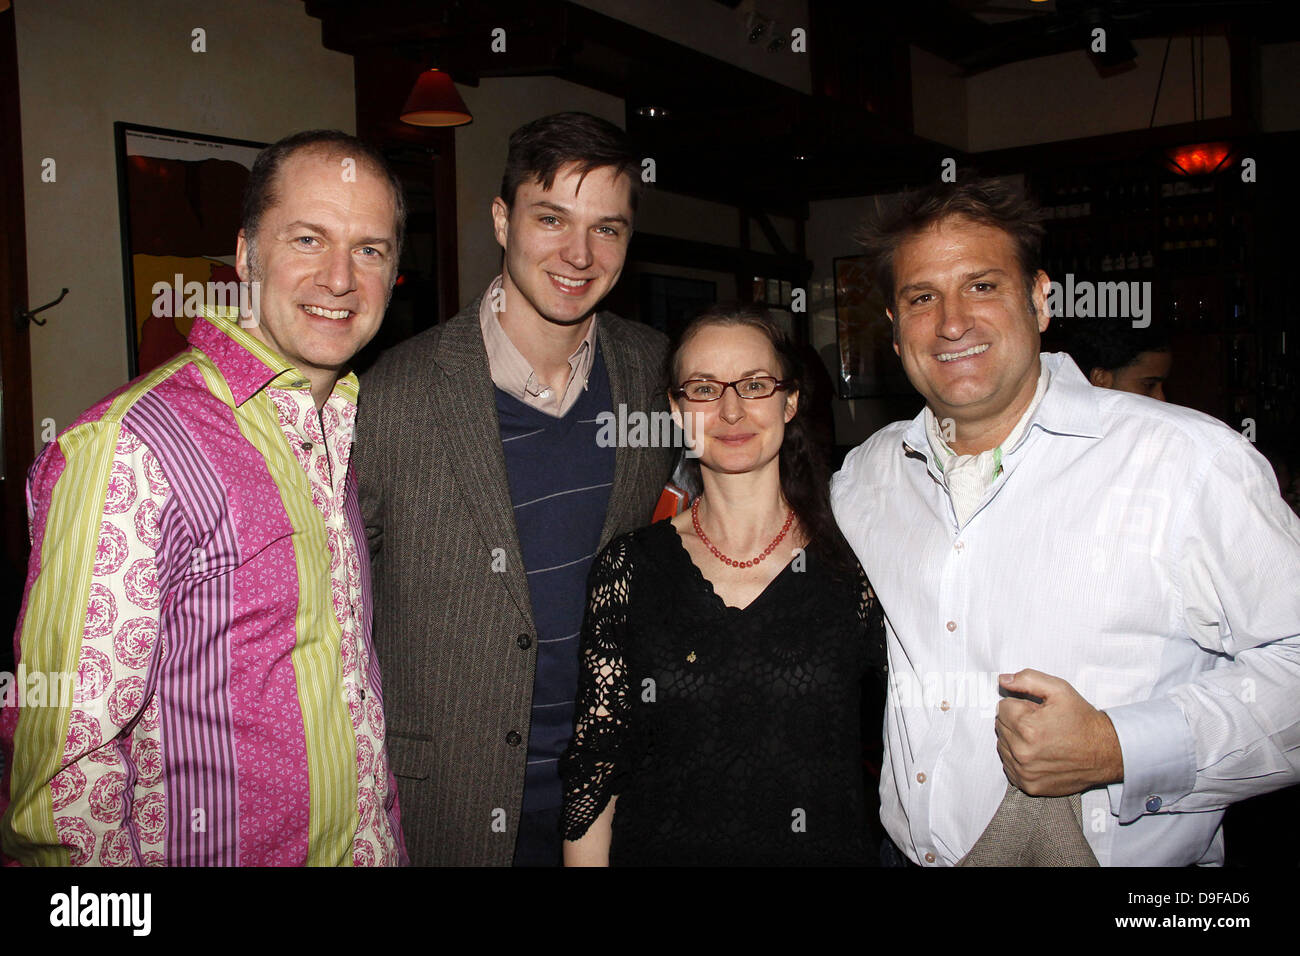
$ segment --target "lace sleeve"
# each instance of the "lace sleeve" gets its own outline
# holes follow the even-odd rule
[[[860,586],[859,617],[864,627],[865,636],[868,643],[868,667],[884,676],[887,671],[887,657],[883,611],[876,595],[865,573],[859,565],[858,570]]]
[[[622,769],[618,760],[628,712],[627,676],[621,649],[621,639],[627,616],[631,569],[626,536],[612,541],[596,560],[589,579],[589,601],[581,634],[580,669],[574,738],[560,766],[565,791],[564,810],[564,832],[566,839],[576,840],[583,836],[617,791]]]

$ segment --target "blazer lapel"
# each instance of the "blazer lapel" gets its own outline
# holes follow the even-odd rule
[[[438,378],[441,394],[429,396],[437,412],[439,440],[444,442],[453,469],[467,495],[466,504],[472,519],[490,549],[503,548],[505,559],[504,583],[531,627],[533,619],[527,581],[513,511],[496,407],[496,396],[479,325],[479,302],[478,298],[445,324],[434,353],[434,360],[444,374]],[[494,561],[494,553],[488,553],[482,560]]]
[[[619,335],[620,331],[613,322],[603,321],[598,324],[597,342],[605,362],[610,388],[612,411],[619,418],[619,407],[627,407],[629,411],[641,408],[639,389],[640,380],[625,341]],[[625,517],[619,513],[620,504],[634,500],[634,457],[630,449],[623,447],[622,443],[616,443],[614,478],[599,546],[602,550],[612,538],[616,529],[626,523]]]

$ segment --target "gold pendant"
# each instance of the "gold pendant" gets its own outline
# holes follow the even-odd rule
[[[693,664],[696,660],[696,655],[693,650],[686,656],[686,661]]]

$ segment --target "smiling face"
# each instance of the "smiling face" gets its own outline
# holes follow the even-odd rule
[[[254,300],[256,323],[248,331],[290,362],[309,379],[318,404],[326,398],[347,361],[375,335],[382,321],[396,270],[395,203],[388,181],[363,164],[344,168],[341,154],[305,149],[286,157],[275,180],[276,202],[262,214],[253,244],[241,229],[237,242],[236,267],[241,280],[261,283]]]
[[[625,261],[633,216],[631,201],[632,182],[611,167],[597,167],[583,176],[574,163],[559,169],[550,190],[535,180],[519,185],[511,208],[498,196],[492,208],[496,238],[506,252],[504,270],[505,316],[512,322],[546,321],[569,326],[587,319],[617,282]]]
[[[706,469],[731,474],[747,473],[766,468],[779,468],[778,458],[785,432],[785,426],[796,414],[798,393],[780,390],[763,399],[741,399],[734,388],[726,388],[721,399],[709,403],[670,398],[675,420],[682,426],[684,415],[692,418],[685,425],[687,434],[695,439],[701,465]],[[756,376],[783,377],[780,362],[770,340],[758,329],[742,325],[709,324],[701,326],[682,347],[677,362],[677,385],[693,378],[729,382]]]
[[[938,419],[952,418],[957,428],[953,449],[964,455],[996,446],[1009,433],[1032,398],[1038,380],[1040,333],[1046,329],[1050,318],[1046,308],[1047,274],[1038,272],[1031,303],[1026,301],[1025,286],[1012,237],[999,229],[954,215],[901,242],[894,255],[897,295],[890,317],[895,324],[895,348],[911,381]]]

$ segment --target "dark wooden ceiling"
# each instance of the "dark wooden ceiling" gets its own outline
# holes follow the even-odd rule
[[[436,63],[461,83],[475,85],[483,77],[552,75],[620,97],[627,103],[626,127],[640,151],[655,158],[660,188],[799,217],[807,201],[908,186],[932,176],[942,157],[962,154],[912,133],[909,46],[919,46],[972,73],[1012,61],[1082,48],[1089,23],[1103,23],[1127,40],[1186,31],[1228,32],[1235,37],[1277,39],[1296,35],[1291,2],[1185,0],[1139,3],[1128,0],[1057,0],[1041,5],[1022,0],[909,0],[893,3],[837,3],[809,0],[809,54],[813,93],[808,95],[566,0],[496,0],[490,4],[449,0],[390,0],[360,4],[347,0],[304,0],[307,12],[321,21],[324,46],[356,56],[366,70],[387,70],[403,78]],[[491,50],[491,30],[506,29],[507,52]],[[637,111],[646,105],[669,111],[667,119],[645,119]],[[392,103],[394,122],[401,102]],[[391,83],[396,92],[408,81]]]

